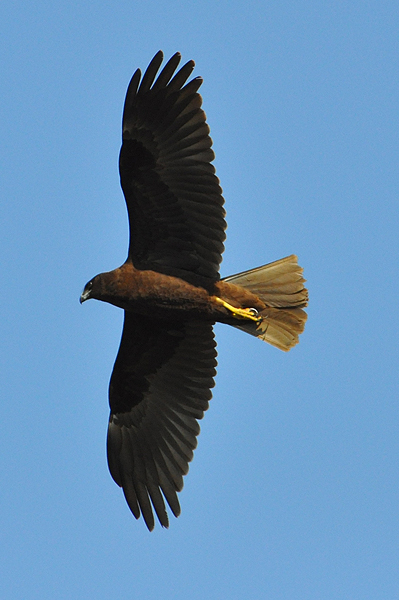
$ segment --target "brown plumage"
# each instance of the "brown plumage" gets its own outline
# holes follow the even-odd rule
[[[154,528],[153,508],[162,526],[169,527],[164,498],[175,516],[181,513],[177,493],[181,488],[196,446],[199,429],[198,421],[207,409],[216,372],[216,352],[212,326],[217,321],[237,327],[284,350],[288,350],[297,343],[306,321],[307,291],[295,255],[261,267],[220,280],[219,271],[226,227],[222,192],[212,162],[214,154],[198,91],[202,81],[198,76],[185,84],[195,66],[191,60],[176,72],[180,59],[179,52],[174,55],[156,78],[163,59],[163,53],[158,51],[142,78],[139,69],[134,74],[127,91],[123,116],[123,141],[120,156],[120,177],[129,215],[130,241],[127,261],[119,268],[96,276],[86,285],[81,297],[81,302],[93,297],[124,309],[125,316],[122,339],[109,386],[110,415],[107,446],[109,468],[113,478],[123,489],[128,504],[136,519],[142,514],[149,530]]]

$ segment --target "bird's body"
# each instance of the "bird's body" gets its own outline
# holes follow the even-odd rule
[[[242,287],[222,281],[210,281],[206,287],[194,285],[178,277],[163,274],[150,270],[140,270],[135,268],[131,262],[126,262],[119,268],[107,273],[103,273],[95,282],[89,297],[107,302],[128,311],[143,315],[166,320],[175,319],[192,320],[201,319],[213,322],[232,322],[231,312],[215,299],[219,298],[236,308],[245,307],[251,307],[258,311],[265,309],[266,305],[254,294]]]
[[[178,52],[169,60],[156,79],[164,55],[158,51],[142,78],[139,69],[133,76],[126,95],[123,118],[123,141],[120,157],[120,175],[129,215],[130,241],[127,261],[112,272],[99,274],[87,283],[81,297],[81,302],[93,298],[113,304],[123,309],[125,314],[123,333],[109,387],[110,415],[107,445],[108,462],[112,478],[122,487],[129,507],[137,519],[142,514],[149,529],[154,527],[153,508],[164,528],[168,526],[165,498],[175,516],[181,513],[177,495],[181,488],[197,443],[198,423],[208,406],[216,372],[216,352],[212,326],[216,321],[232,325],[283,350],[288,350],[296,344],[305,324],[307,297],[301,270],[294,255],[254,269],[220,280],[219,271],[226,227],[222,191],[211,162],[214,156],[198,89],[203,81],[198,77],[186,83],[194,67],[192,60],[175,73],[180,60]]]

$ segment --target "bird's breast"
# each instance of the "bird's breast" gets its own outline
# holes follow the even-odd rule
[[[153,317],[170,319],[177,318],[184,319],[207,318],[215,321],[215,307],[211,300],[211,296],[205,288],[193,285],[178,277],[170,276],[150,270],[137,270],[131,264],[126,264],[110,273],[110,281],[103,299],[128,311]]]

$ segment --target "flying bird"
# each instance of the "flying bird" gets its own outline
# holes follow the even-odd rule
[[[80,299],[81,303],[92,298],[110,303],[124,310],[123,332],[109,387],[110,414],[107,441],[107,455],[110,474],[123,491],[127,502],[136,520],[142,515],[149,530],[154,528],[154,510],[162,527],[169,527],[165,499],[175,517],[181,513],[177,493],[182,489],[200,430],[198,422],[208,407],[216,371],[216,346],[213,333],[213,323],[220,322],[236,327],[285,351],[293,347],[304,327],[307,316],[303,309],[307,304],[308,295],[296,256],[292,255],[258,268],[220,279],[219,272],[226,226],[222,191],[212,163],[214,155],[201,97],[198,92],[203,80],[199,76],[189,80],[195,64],[192,60],[177,70],[182,55],[175,53],[157,76],[164,57],[160,50],[151,61],[143,77],[139,68],[134,74],[128,87],[123,114],[123,139],[120,154],[120,179],[128,210],[130,239],[127,259],[120,268],[96,276],[87,283]]]

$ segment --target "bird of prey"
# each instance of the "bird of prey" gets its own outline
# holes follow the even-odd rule
[[[123,332],[109,387],[110,415],[107,442],[108,465],[113,479],[123,490],[127,502],[136,520],[142,515],[149,530],[154,528],[154,509],[161,525],[168,528],[169,523],[165,500],[176,517],[181,513],[177,493],[181,491],[200,429],[198,422],[208,407],[215,376],[216,356],[213,323],[220,322],[236,327],[285,351],[297,343],[306,321],[307,290],[295,255],[222,279],[219,272],[226,227],[222,191],[212,163],[214,154],[199,89],[203,79],[196,77],[187,82],[194,68],[192,59],[177,71],[182,55],[175,53],[157,76],[164,57],[160,50],[151,61],[143,77],[139,69],[134,74],[128,87],[123,114],[123,140],[120,155],[120,177],[129,216],[130,239],[127,259],[122,266],[110,272],[97,275],[86,284],[80,302],[92,298],[110,303],[124,310]]]

